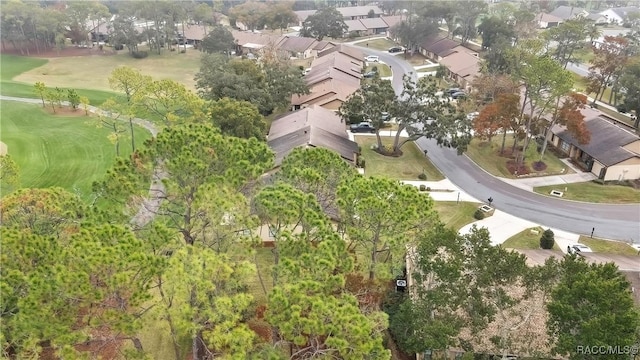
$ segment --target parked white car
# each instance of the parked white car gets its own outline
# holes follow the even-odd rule
[[[589,253],[593,252],[589,247],[583,244],[573,244],[568,247],[568,250],[570,254],[583,253]]]
[[[374,55],[368,55],[370,56],[366,56],[365,59],[366,62],[379,62],[379,57]]]

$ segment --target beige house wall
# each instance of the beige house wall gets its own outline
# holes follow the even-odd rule
[[[604,180],[607,181],[618,181],[634,179],[640,179],[640,158],[632,158],[618,164],[608,167]]]
[[[593,162],[591,173],[592,173],[599,178],[601,170],[604,168],[604,165],[594,159],[594,164]]]
[[[638,140],[636,141],[631,143],[624,146],[622,147],[625,149],[634,153],[639,154],[640,154],[640,140]]]
[[[321,105],[323,108],[335,111],[338,111],[343,102],[341,100],[337,99],[323,105]]]

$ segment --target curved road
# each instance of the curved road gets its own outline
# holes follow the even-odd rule
[[[632,204],[624,205],[583,203],[552,198],[523,190],[504,182],[485,172],[466,156],[458,156],[455,150],[440,147],[432,139],[420,138],[415,142],[421,150],[427,150],[431,161],[451,182],[472,196],[483,201],[492,196],[494,207],[510,214],[545,226],[579,234],[590,234],[595,227],[594,236],[640,243],[640,204]],[[416,78],[414,67],[404,60],[401,55],[395,56],[384,52],[373,50],[356,45],[367,54],[378,55],[381,61],[391,66],[394,73],[392,84],[398,95],[402,90],[402,74],[413,73],[411,77]]]

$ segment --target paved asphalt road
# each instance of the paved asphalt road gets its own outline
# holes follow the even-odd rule
[[[578,63],[569,62],[566,69],[575,73],[583,77],[587,77],[588,76],[590,72],[589,70],[589,66],[584,64],[576,64]]]
[[[640,244],[640,204],[616,205],[583,203],[551,198],[526,191],[510,185],[488,174],[465,156],[458,156],[455,150],[439,147],[434,140],[422,138],[415,142],[423,150],[428,150],[429,158],[451,182],[475,198],[483,200],[492,197],[494,207],[513,215],[542,225],[580,234],[590,234],[592,229],[595,228],[594,236],[604,238],[631,241]],[[405,73],[415,72],[411,64],[403,60],[402,55],[394,56],[387,53],[357,46],[367,54],[378,55],[382,61],[391,66],[394,73],[393,86],[398,95],[402,89],[402,74],[396,69],[401,69]]]

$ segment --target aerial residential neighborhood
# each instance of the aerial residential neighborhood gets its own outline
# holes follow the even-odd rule
[[[574,1],[470,0],[443,1],[365,0],[155,0],[133,1],[81,0],[2,0],[0,12],[0,357],[10,359],[398,359],[505,359],[640,359],[640,0]]]

